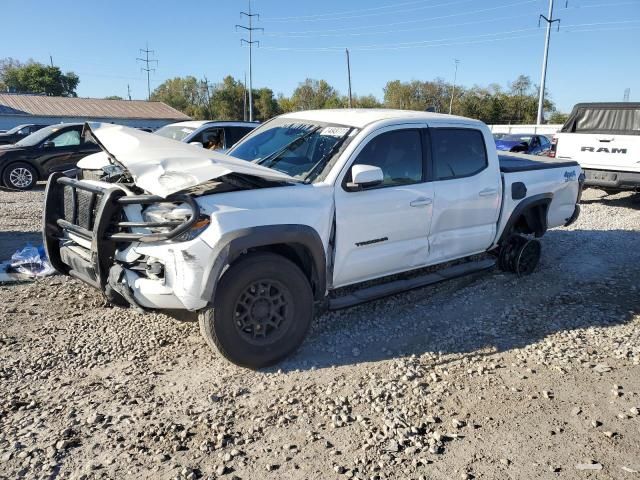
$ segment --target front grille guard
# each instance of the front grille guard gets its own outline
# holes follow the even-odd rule
[[[166,198],[149,195],[127,196],[124,191],[116,187],[106,188],[90,183],[69,178],[60,173],[54,173],[50,177],[46,187],[43,226],[43,239],[45,249],[51,264],[58,271],[78,277],[102,289],[107,284],[109,270],[113,264],[117,243],[151,243],[172,240],[190,230],[200,219],[200,210],[198,204],[188,195],[173,195]],[[135,222],[121,221],[123,208],[128,205],[149,205],[157,203],[172,203],[179,202],[189,205],[193,214],[185,221],[151,222]],[[96,278],[88,278],[77,271],[73,271],[62,259],[60,251],[65,232],[69,232],[91,242],[90,263]],[[77,197],[78,190],[95,195],[95,204],[91,212],[83,214],[93,216],[89,224],[93,228],[87,228],[78,224]],[[168,233],[129,233],[121,230],[136,228],[163,228],[172,228]],[[71,189],[72,209],[65,200],[65,187]]]

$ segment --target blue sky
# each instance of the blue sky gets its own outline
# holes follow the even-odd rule
[[[262,14],[257,25],[266,30],[256,34],[262,46],[254,52],[254,87],[267,86],[288,96],[304,78],[325,79],[345,94],[347,87],[344,47],[351,48],[354,93],[381,96],[387,80],[428,80],[438,77],[453,81],[454,59],[460,59],[458,82],[466,86],[494,83],[505,85],[522,73],[539,83],[545,30],[538,27],[538,14],[547,12],[548,0],[326,0],[319,2],[284,0],[253,0],[253,10]],[[82,79],[77,94],[90,97],[125,96],[130,83],[134,98],[146,98],[146,78],[135,59],[147,41],[159,62],[151,80],[153,88],[169,77],[190,75],[216,82],[229,73],[241,79],[248,68],[248,50],[240,46],[241,32],[236,32],[234,25],[243,21],[238,11],[247,9],[247,0],[138,1],[134,0],[84,1],[58,0],[52,4],[43,0],[22,0],[18,2],[3,2],[0,35],[0,56],[49,62],[49,54],[62,69],[76,71]],[[562,19],[560,32],[553,32],[547,85],[559,109],[566,112],[578,101],[621,101],[626,87],[631,89],[631,100],[640,101],[640,0],[568,0],[556,0],[555,16]]]

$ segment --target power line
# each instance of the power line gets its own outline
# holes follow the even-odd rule
[[[252,53],[253,45],[255,44],[259,46],[261,42],[253,40],[253,31],[264,31],[264,28],[253,27],[253,20],[255,16],[259,20],[259,14],[252,13],[251,8],[251,0],[249,0],[249,7],[248,12],[240,12],[241,17],[247,17],[249,24],[248,26],[236,24],[236,30],[239,28],[247,31],[249,35],[249,39],[241,39],[241,45],[246,44],[249,48],[249,121],[253,122],[253,91],[252,82],[253,78],[252,63]]]
[[[373,17],[377,16],[388,15],[390,12],[364,13],[361,12],[353,15],[337,16],[326,18],[310,18],[306,19],[300,18],[295,21],[302,22],[336,21],[343,20],[359,19],[367,17]],[[455,5],[472,2],[476,0],[455,0],[449,2],[406,9],[397,9],[392,12],[395,13],[408,13],[423,10]],[[292,20],[269,20],[274,23],[285,22],[289,22]]]
[[[338,37],[353,36],[357,37],[364,36],[375,36],[387,34],[395,34],[400,33],[430,30],[484,24],[524,18],[530,18],[535,12],[513,16],[495,17],[489,19],[449,24],[445,23],[426,27],[420,27],[405,29],[397,29],[380,31],[364,32],[346,32],[343,30],[338,33],[301,34],[293,32],[273,32],[264,34],[269,37],[280,38],[307,38],[330,37]],[[422,20],[426,22],[433,20],[430,18]]]
[[[144,63],[146,66],[141,68],[141,71],[145,71],[147,75],[148,93],[148,102],[150,99],[150,92],[151,94],[150,85],[150,73],[151,71],[155,72],[157,70],[155,68],[151,68],[150,65],[155,63],[157,66],[158,61],[154,59],[149,59],[149,54],[154,54],[154,51],[148,49],[148,43],[145,49],[140,49],[140,53],[142,53],[146,56],[143,58],[138,57],[136,60]]]
[[[428,22],[432,22],[435,20],[439,20],[463,16],[474,15],[493,11],[501,9],[521,6],[527,4],[537,3],[540,0],[523,0],[517,2],[491,7],[438,16],[434,16],[424,19],[416,19],[403,21],[382,23],[383,24],[365,25],[348,27],[349,30],[364,30],[383,27],[386,28],[397,26]],[[301,34],[320,33],[327,33],[344,32],[346,27],[343,28],[299,31],[289,33]]]
[[[385,44],[366,46],[352,46],[349,50],[367,51],[398,50],[412,48],[428,48],[448,46],[467,45],[505,41],[517,39],[539,37],[540,35],[538,28],[529,28],[527,29],[515,30],[508,32],[500,32],[485,34],[477,36],[469,36],[473,40],[460,42],[447,42],[453,38],[415,42],[409,42],[406,44]],[[570,28],[579,28],[590,25],[603,25],[636,23],[639,21],[624,21],[620,22],[607,22],[599,24],[585,24],[567,25],[563,27],[564,33],[574,33],[608,31],[618,31],[635,29],[640,28],[639,26],[585,29],[567,30]],[[343,49],[345,47],[335,47],[330,47],[260,47],[265,50],[278,51],[319,52],[335,52]],[[522,32],[527,32],[532,31],[539,33],[512,36],[512,34]],[[508,35],[503,37],[483,39],[481,38],[495,35]],[[457,38],[465,38],[458,36]]]
[[[342,11],[323,14],[317,14],[298,16],[280,17],[266,18],[265,21],[294,21],[307,18],[314,18],[359,13],[400,7],[404,6],[430,2],[433,0],[414,0],[412,1],[397,3],[388,5],[355,10]]]

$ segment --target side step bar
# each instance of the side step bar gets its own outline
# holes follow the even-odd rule
[[[347,295],[329,300],[329,310],[339,310],[382,298],[399,293],[438,283],[443,281],[468,275],[491,269],[497,264],[494,259],[486,259],[484,260],[469,262],[446,268],[439,271],[408,279],[401,279],[391,282],[364,288]]]

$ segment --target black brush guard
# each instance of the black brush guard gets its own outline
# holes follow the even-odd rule
[[[44,246],[51,265],[61,273],[70,275],[104,291],[110,282],[110,270],[114,266],[116,250],[119,244],[134,243],[150,243],[172,240],[190,230],[199,220],[200,212],[198,205],[189,195],[175,195],[165,198],[149,195],[128,196],[118,187],[104,188],[91,183],[66,177],[61,173],[54,173],[50,177],[46,187],[43,226],[43,236]],[[127,205],[145,205],[176,202],[185,203],[191,208],[192,214],[187,221],[154,222],[134,222],[124,221],[123,208]],[[168,233],[141,234],[128,232],[133,228],[159,228],[162,227],[172,228]],[[87,249],[69,239],[64,232],[72,233],[90,242],[91,248]]]

